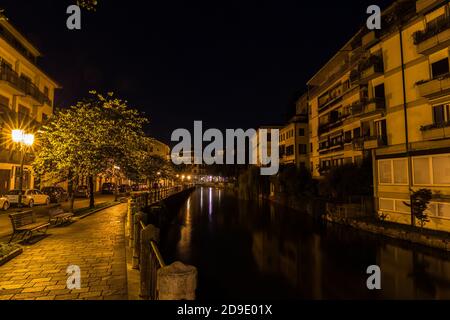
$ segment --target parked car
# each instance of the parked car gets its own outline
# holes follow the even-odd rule
[[[19,191],[18,189],[14,189],[9,191],[5,196],[6,196],[10,204],[18,204],[19,200],[19,193],[22,192],[22,204],[31,208],[35,205],[39,204],[43,204],[47,205],[50,204],[50,197],[39,190],[35,189],[28,189],[24,191]]]
[[[10,205],[8,198],[4,196],[1,196],[0,199],[0,208],[5,211],[9,209]]]
[[[131,188],[130,186],[126,184],[123,184],[119,186],[119,192],[122,193],[128,193],[133,190]]]
[[[82,185],[83,186],[78,186],[74,192],[74,197],[78,197],[89,198],[89,190],[88,186]]]
[[[101,194],[114,194],[115,192],[116,184],[114,183],[103,183],[101,192],[103,193]]]
[[[134,191],[139,191],[140,188],[138,184],[134,184],[131,186],[131,190]]]
[[[51,186],[47,187],[43,187],[41,190],[42,192],[50,197],[50,201],[53,203],[57,203],[65,201],[67,201],[69,197],[67,192],[61,187],[57,186]]]

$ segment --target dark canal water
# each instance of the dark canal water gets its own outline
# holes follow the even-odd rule
[[[308,215],[266,202],[251,202],[238,200],[234,195],[223,190],[212,188],[198,188],[185,203],[162,242],[162,251],[166,262],[180,261],[197,266],[199,274],[198,300],[206,300],[230,298],[247,299],[404,299],[450,299],[450,258],[448,254],[379,237],[345,227],[317,222]],[[381,282],[382,290],[369,291],[366,286],[366,268],[374,264],[379,265],[382,273]]]

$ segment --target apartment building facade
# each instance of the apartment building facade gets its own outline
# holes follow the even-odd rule
[[[280,165],[287,165],[292,164],[300,168],[304,168],[306,169],[310,167],[309,156],[310,151],[309,136],[308,113],[308,102],[307,95],[305,94],[296,101],[296,113],[285,126],[280,129],[279,140],[279,149]]]
[[[261,151],[269,157],[271,157],[272,143],[271,130],[279,130],[279,137],[281,136],[281,132],[284,127],[282,126],[277,126],[271,125],[273,126],[261,126],[256,130],[256,134],[252,137],[250,142],[252,147],[252,155],[255,157],[257,166],[260,167],[262,166],[262,160],[259,152]],[[266,135],[266,139],[267,143],[266,148],[262,148],[260,144],[260,138],[264,132]],[[281,155],[280,157],[280,163],[281,161]]]
[[[311,113],[311,158],[314,176],[319,177],[331,167],[351,162],[356,163],[368,157],[373,160],[375,206],[379,214],[383,213],[389,220],[409,224],[413,222],[409,204],[412,191],[424,188],[432,190],[433,196],[428,212],[430,219],[426,226],[433,229],[450,231],[450,74],[449,65],[450,31],[450,6],[448,1],[437,0],[397,1],[382,13],[382,30],[372,31],[363,28],[308,82]]]
[[[42,71],[37,64],[37,59],[42,55],[12,24],[0,16],[0,107],[1,135],[0,158],[0,194],[18,186],[18,179],[20,171],[21,155],[11,138],[11,131],[15,129],[21,129],[28,133],[35,133],[40,124],[52,115],[53,111],[54,91],[58,88],[58,84]],[[24,188],[32,188],[39,184],[33,175],[31,165],[34,150],[30,148],[25,156],[24,177]]]
[[[165,160],[170,161],[170,147],[164,143],[156,139],[152,138],[150,144],[149,148],[149,152],[153,155],[158,156]]]

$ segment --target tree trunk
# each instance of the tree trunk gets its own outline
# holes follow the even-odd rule
[[[73,212],[74,208],[74,188],[73,177],[71,172],[69,172],[68,179],[68,190],[70,202],[69,211],[72,212]]]
[[[94,191],[94,179],[92,175],[90,175],[89,178],[89,208],[94,208],[95,204]]]

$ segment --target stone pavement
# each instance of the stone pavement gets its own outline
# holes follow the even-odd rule
[[[52,228],[48,230],[48,237],[32,245],[25,246],[22,254],[0,267],[0,300],[19,299],[36,300],[85,299],[91,300],[106,299],[127,300],[127,274],[124,227],[127,205],[121,204],[93,214],[68,226]],[[81,289],[68,290],[66,285],[67,277],[66,270],[69,265],[78,265],[81,270]]]
[[[0,238],[6,237],[12,233],[12,229],[10,220],[8,215],[18,210],[18,207],[12,207],[7,211],[0,211]],[[33,210],[38,221],[48,220],[48,214],[49,206],[40,205],[34,207],[31,209],[26,207],[26,210]],[[95,194],[95,203],[98,204],[106,202],[114,201],[114,195]],[[74,209],[85,208],[89,206],[89,199],[81,198],[76,198],[74,204]],[[70,205],[69,201],[61,203],[62,208],[67,211]],[[51,204],[50,206],[54,206],[56,204]]]

